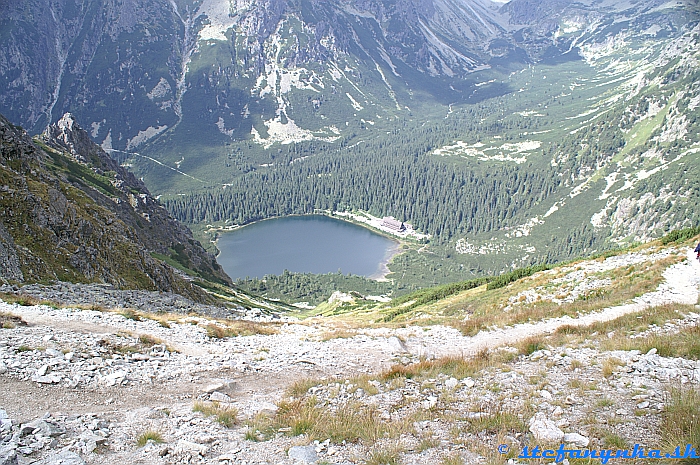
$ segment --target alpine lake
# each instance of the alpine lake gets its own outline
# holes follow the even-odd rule
[[[380,279],[387,273],[386,264],[398,250],[399,243],[361,226],[322,215],[308,215],[277,218],[262,221],[220,234],[217,243],[220,253],[216,259],[233,280],[249,277],[262,278],[266,275],[281,275],[285,270],[293,272],[321,274],[338,272]]]

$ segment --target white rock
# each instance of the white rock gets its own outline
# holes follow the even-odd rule
[[[202,391],[203,392],[208,394],[212,394],[213,392],[222,390],[227,386],[223,383],[214,383],[216,384],[211,384],[206,386]]]
[[[201,455],[205,455],[209,449],[207,446],[184,440],[185,439],[180,439],[175,447],[175,453],[181,453],[185,452],[194,453]]]
[[[85,465],[85,461],[78,455],[73,452],[64,451],[57,454],[50,456],[45,459],[41,461],[36,463],[36,465]]]
[[[546,390],[542,390],[540,391],[539,392],[540,396],[547,400],[552,400],[553,398],[552,394],[548,391]]]
[[[433,396],[431,396],[422,402],[422,405],[423,409],[428,410],[436,406],[437,404],[438,398]]]
[[[462,384],[468,388],[470,388],[474,386],[475,385],[475,381],[471,378],[464,378],[461,382]]]
[[[217,391],[214,391],[214,392],[210,394],[210,400],[218,402],[226,402],[228,403],[233,401],[233,399],[227,395]]]
[[[554,422],[546,418],[543,412],[539,412],[529,420],[529,430],[535,437],[538,441],[559,442],[563,438],[564,432],[559,429]]]
[[[457,386],[459,382],[458,381],[456,378],[452,377],[445,381],[445,387],[449,389],[455,389]]]
[[[127,374],[125,371],[121,370],[108,375],[107,375],[102,378],[102,382],[108,386],[113,386],[119,383],[124,380]]]
[[[588,438],[577,433],[568,433],[563,436],[563,441],[568,444],[573,444],[578,447],[584,448],[588,446],[590,442]]]
[[[310,445],[308,446],[295,446],[290,448],[288,452],[288,456],[298,462],[307,463],[314,463],[319,460],[314,446]]]
[[[653,355],[657,353],[657,349],[655,348],[650,349],[647,353],[647,355]]]
[[[392,336],[387,339],[387,342],[392,353],[397,353],[401,354],[403,353],[407,353],[408,351],[405,345],[397,336]]]

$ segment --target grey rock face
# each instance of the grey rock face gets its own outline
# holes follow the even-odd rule
[[[37,463],[39,465],[85,465],[86,462],[77,454],[73,452],[65,451],[57,454],[52,455],[43,460]]]
[[[13,239],[8,233],[4,226],[0,222],[0,278],[21,282],[24,278],[20,267],[20,263]],[[2,186],[0,186],[0,191],[2,190]]]
[[[319,459],[314,446],[296,446],[289,449],[288,454],[290,458],[294,459],[299,462],[306,463],[314,463]]]
[[[0,465],[18,465],[17,451],[15,447],[10,445],[0,447]]]

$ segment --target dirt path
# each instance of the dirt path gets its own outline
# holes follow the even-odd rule
[[[555,332],[558,328],[566,325],[577,326],[585,326],[598,322],[610,321],[630,313],[638,312],[650,307],[668,304],[677,304],[692,305],[698,303],[700,284],[700,263],[695,259],[695,255],[692,250],[688,249],[686,261],[671,266],[662,273],[665,281],[661,283],[656,291],[647,293],[635,299],[632,303],[606,308],[600,311],[575,318],[567,316],[555,318],[535,323],[518,324],[512,327],[485,332],[481,332],[475,336],[452,340],[449,344],[431,345],[424,345],[420,350],[439,356],[461,355],[472,356],[485,348],[493,348],[506,345],[510,345],[531,337]]]

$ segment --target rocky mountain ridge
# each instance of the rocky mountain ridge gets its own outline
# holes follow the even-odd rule
[[[101,150],[75,122],[69,113],[46,131],[38,143],[33,142],[25,131],[0,116],[0,165],[3,214],[0,229],[3,241],[0,251],[4,266],[0,272],[4,280],[15,283],[59,280],[83,282],[104,282],[120,287],[178,292],[198,300],[209,300],[203,290],[190,282],[192,278],[163,262],[167,259],[182,269],[216,282],[231,283],[229,279],[216,262],[192,237],[188,229],[178,223],[150,194],[144,185]]]

